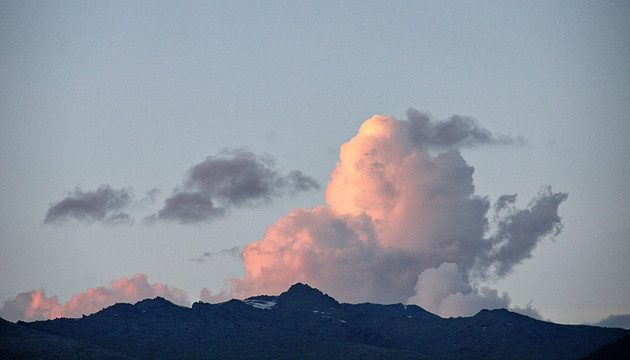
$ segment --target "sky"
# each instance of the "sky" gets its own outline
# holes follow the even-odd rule
[[[559,323],[591,323],[630,313],[630,185],[630,3],[618,1],[334,2],[144,2],[3,2],[0,7],[0,316],[14,321],[86,314],[118,302],[132,302],[159,295],[180,304],[279,293],[301,280],[344,302],[414,303],[442,316],[468,316],[483,308],[503,307]]]

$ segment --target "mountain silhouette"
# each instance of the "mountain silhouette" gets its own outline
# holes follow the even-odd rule
[[[562,325],[538,320],[503,309],[481,311],[474,316],[444,319],[417,306],[398,304],[384,305],[368,303],[356,304],[340,303],[328,295],[305,284],[297,283],[278,296],[263,295],[215,304],[196,302],[189,308],[176,305],[162,298],[146,299],[134,304],[116,304],[84,318],[12,323],[3,320],[0,324],[0,358],[94,359],[407,359],[580,359],[601,347],[630,334],[628,330],[581,325]]]
[[[326,294],[323,293],[319,290],[302,283],[296,283],[278,297],[278,301],[284,306],[295,307],[307,307],[312,306],[322,309],[330,307],[336,307],[340,304],[336,300]],[[317,310],[314,307],[313,310]]]

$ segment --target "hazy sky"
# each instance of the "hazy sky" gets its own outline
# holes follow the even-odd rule
[[[71,296],[77,304],[96,292],[131,301],[135,296],[165,294],[184,303],[263,290],[274,291],[299,278],[344,301],[356,300],[347,284],[356,282],[356,296],[366,295],[365,301],[410,300],[444,315],[467,312],[456,304],[536,309],[542,318],[565,323],[591,323],[613,314],[630,314],[630,70],[630,3],[620,1],[488,2],[199,2],[0,2],[0,301],[5,302],[5,315],[37,297],[68,306]],[[378,159],[368,176],[358,168],[371,150]],[[436,202],[429,201],[427,187],[445,185]],[[500,201],[509,205],[508,213],[494,214]],[[337,241],[332,252],[321,250],[328,239]],[[508,228],[525,216],[523,231]],[[388,287],[378,288],[380,274],[386,274]],[[364,269],[371,262],[383,267],[382,271]],[[521,235],[520,246],[505,245]],[[503,225],[505,239],[493,233]],[[397,258],[407,250],[416,255]]]

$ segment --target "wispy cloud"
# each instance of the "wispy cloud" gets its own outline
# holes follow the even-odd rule
[[[242,251],[240,247],[236,246],[228,249],[223,249],[217,252],[205,252],[201,255],[190,259],[191,261],[199,263],[199,264],[204,263],[217,256],[228,256],[241,259],[242,257]]]
[[[431,118],[429,114],[422,113],[415,109],[409,109],[407,112],[407,122],[398,124],[406,130],[402,132],[409,137],[411,143],[423,148],[432,148],[439,149],[469,147],[481,145],[502,144],[522,144],[526,143],[525,139],[521,137],[498,136],[492,133],[487,129],[480,127],[476,120],[470,117],[455,115],[446,120],[436,121]]]

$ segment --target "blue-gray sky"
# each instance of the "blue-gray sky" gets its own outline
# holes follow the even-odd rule
[[[327,203],[323,195],[339,157],[339,147],[356,135],[362,123],[376,113],[404,120],[407,108],[415,108],[441,121],[457,114],[472,118],[496,136],[526,141],[461,149],[461,155],[472,168],[476,195],[487,196],[493,204],[503,194],[518,194],[517,205],[524,209],[546,184],[569,196],[558,209],[564,227],[555,240],[540,241],[531,254],[502,279],[487,279],[483,285],[508,294],[514,306],[533,306],[544,318],[567,323],[595,322],[610,315],[630,313],[630,224],[630,205],[630,5],[625,2],[558,1],[554,2],[271,2],[4,2],[0,3],[0,260],[0,300],[9,301],[21,293],[41,289],[65,302],[73,295],[138,273],[147,275],[149,281],[183,289],[191,301],[198,301],[202,288],[218,294],[226,279],[246,276],[236,249],[262,239],[266,229],[295,208],[309,209]],[[194,199],[196,213],[180,206],[182,199]],[[242,188],[257,190],[243,196]],[[207,190],[206,183],[222,184]]]

